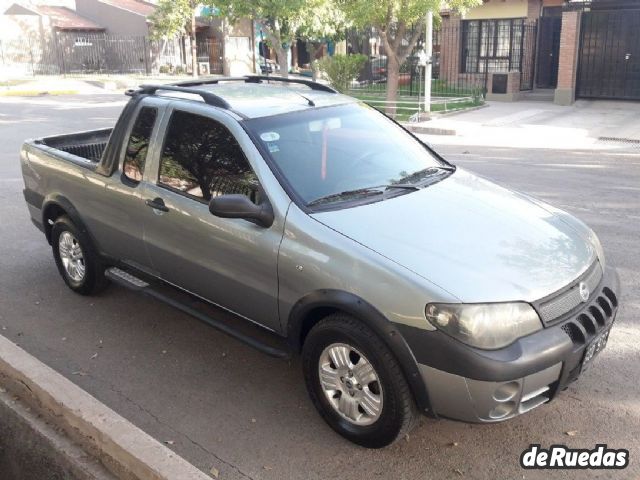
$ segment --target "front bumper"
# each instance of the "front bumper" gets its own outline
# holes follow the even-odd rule
[[[582,304],[538,332],[522,338],[507,347],[496,350],[483,350],[468,346],[439,331],[428,331],[405,326],[398,326],[416,358],[420,372],[427,387],[432,414],[470,422],[493,422],[502,421],[529,411],[552,399],[580,375],[585,350],[600,334],[611,328],[618,310],[619,279],[615,270],[610,267],[605,270],[602,280],[587,302]]]

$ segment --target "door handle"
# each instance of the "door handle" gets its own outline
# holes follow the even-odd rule
[[[158,197],[152,200],[148,198],[144,203],[148,206],[154,209],[154,210],[158,210],[163,212],[167,212],[170,210],[169,209],[165,204],[162,198]]]

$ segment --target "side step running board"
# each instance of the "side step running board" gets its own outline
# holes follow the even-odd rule
[[[261,352],[273,357],[280,358],[289,358],[290,354],[288,351],[268,344],[258,339],[244,333],[191,307],[180,301],[170,297],[157,290],[155,290],[151,284],[142,279],[116,267],[111,267],[105,271],[105,276],[115,283],[131,290],[138,291],[143,293],[167,304],[217,329],[243,343],[256,349]]]

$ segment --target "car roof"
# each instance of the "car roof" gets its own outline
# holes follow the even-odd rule
[[[199,87],[199,89],[209,91],[220,97],[229,103],[232,110],[246,117],[251,118],[263,117],[303,110],[357,102],[353,97],[324,91],[313,90],[303,85],[278,85],[263,83],[228,82],[224,83]],[[314,105],[310,105],[310,100]]]
[[[252,77],[241,77],[236,79],[232,78],[207,79],[170,85],[143,85],[138,93],[156,94],[164,97],[179,98],[190,100],[199,100],[194,94],[202,97],[206,103],[229,110],[245,118],[254,118],[270,116],[311,109],[359,102],[355,98],[337,93],[329,87],[307,80],[294,78],[290,79],[278,79],[262,77],[259,81]],[[246,78],[253,78],[249,82]]]

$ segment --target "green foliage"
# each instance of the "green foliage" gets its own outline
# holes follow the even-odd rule
[[[423,21],[426,12],[430,11],[437,14],[444,5],[451,10],[463,12],[472,7],[482,5],[482,0],[449,0],[445,2],[441,0],[378,0],[374,2],[367,0],[336,0],[338,5],[342,9],[349,20],[359,27],[375,26],[387,32],[395,24],[402,24],[409,25]]]
[[[164,38],[187,33],[190,29],[191,20],[198,2],[194,0],[159,0],[156,10],[149,18],[152,24],[151,35],[154,38]]]
[[[279,23],[281,27],[285,27],[286,23],[296,20],[300,13],[305,7],[307,2],[304,0],[215,0],[215,2],[208,0],[207,4],[217,7],[220,11],[221,15],[233,21],[246,17],[252,18],[257,21],[266,20]]]
[[[388,58],[387,69],[387,113],[393,115],[396,108],[395,103],[397,95],[400,67],[414,48],[420,35],[424,29],[427,12],[434,12],[436,17],[441,7],[446,6],[450,10],[462,11],[481,4],[483,0],[377,0],[373,2],[369,0],[335,0],[346,16],[356,26],[360,28],[375,27],[380,35]]]
[[[337,41],[341,40],[345,38],[347,28],[351,27],[351,23],[346,17],[344,12],[339,8],[334,0],[317,0],[312,2],[308,2],[301,13],[297,31],[297,36],[302,39],[312,42],[322,42],[330,40]]]
[[[319,62],[320,69],[324,72],[333,87],[340,92],[346,92],[349,88],[351,83],[358,75],[364,66],[367,60],[366,56],[358,54],[352,55],[335,55],[331,57],[323,57]]]
[[[273,43],[274,48],[282,44],[291,44],[301,22],[302,12],[310,5],[320,0],[313,0],[309,2],[301,0],[208,0],[208,4],[218,8],[222,16],[234,21],[247,17],[256,21],[269,37],[269,41]]]
[[[208,5],[217,7],[222,15],[232,22],[244,17],[251,18],[266,35],[269,43],[275,50],[280,68],[280,73],[285,76],[288,74],[287,63],[287,54],[286,49],[292,44],[303,17],[303,11],[310,6],[323,0],[216,0],[206,0]]]

